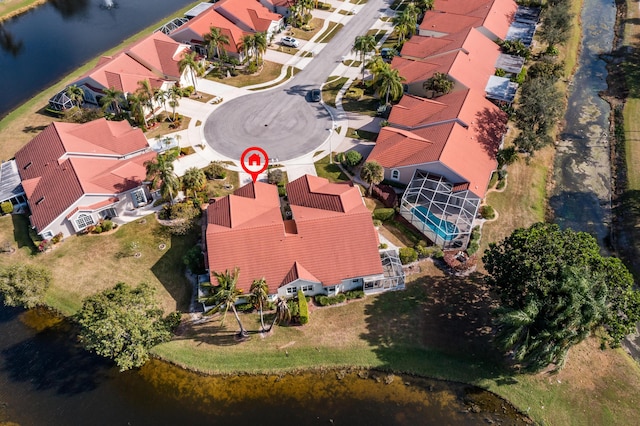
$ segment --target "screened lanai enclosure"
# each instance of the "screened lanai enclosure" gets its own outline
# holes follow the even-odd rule
[[[68,109],[72,108],[77,105],[69,98],[66,92],[66,88],[52,97],[49,101],[49,108],[55,111],[64,111]]]
[[[422,170],[416,170],[413,178],[404,193],[401,201],[400,214],[435,244],[443,249],[466,248],[481,199],[468,189],[469,183],[452,183],[442,176]]]

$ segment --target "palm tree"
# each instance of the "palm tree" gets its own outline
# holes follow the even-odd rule
[[[449,79],[448,75],[444,73],[436,72],[434,75],[423,83],[423,89],[426,91],[432,90],[436,96],[439,96],[450,93],[454,86],[454,82]]]
[[[179,62],[178,64],[180,73],[183,73],[185,69],[188,69],[191,76],[195,91],[197,94],[196,76],[200,74],[202,68],[200,63],[197,59],[197,52],[191,52],[185,54]]]
[[[154,92],[153,96],[154,100],[159,104],[163,105],[163,109],[166,113],[166,103],[168,96],[168,92],[164,90],[160,89],[158,89]]]
[[[433,6],[434,0],[414,0],[413,2],[421,14],[427,13],[425,12],[433,9]]]
[[[159,183],[160,187],[160,192],[163,198],[169,198],[170,203],[173,204],[173,199],[179,188],[179,180],[174,171],[173,161],[175,160],[177,154],[169,153],[165,153],[163,154],[158,154],[155,159],[147,161],[144,164],[146,168],[147,178],[151,183],[151,187],[155,188]]]
[[[389,104],[389,97],[391,96],[392,100],[397,100],[403,95],[403,87],[402,83],[405,79],[399,75],[399,71],[390,67],[387,63],[385,67],[381,67],[378,73],[374,76],[373,83],[377,90],[380,97],[385,97],[385,105]]]
[[[259,32],[254,35],[254,49],[256,56],[256,61],[258,64],[262,64],[262,55],[266,52],[268,44],[267,37],[265,32]]]
[[[100,102],[104,111],[108,110],[111,107],[116,114],[120,114],[121,110],[121,102],[124,98],[124,93],[112,87],[103,89],[104,96],[100,99]]]
[[[210,28],[210,32],[204,36],[204,40],[207,44],[207,49],[211,60],[216,55],[220,60],[221,56],[220,52],[222,45],[229,45],[230,41],[229,37],[222,33],[220,29],[212,26]]]
[[[371,197],[372,193],[373,186],[379,184],[384,178],[384,169],[380,164],[375,161],[368,161],[363,165],[361,169],[360,176],[365,183],[369,184],[368,191],[368,196]]]
[[[255,47],[256,41],[254,34],[245,34],[242,38],[238,47],[240,52],[244,52],[246,56],[247,63],[250,63],[255,51]]]
[[[74,84],[67,87],[65,91],[67,96],[72,102],[75,106],[80,107],[84,100],[85,93],[81,88]]]
[[[182,96],[182,92],[180,88],[174,85],[175,86],[171,86],[168,92],[169,105],[172,107],[172,121],[176,120],[175,119],[176,113],[176,109],[179,105],[179,100]]]
[[[136,92],[141,98],[149,109],[153,117],[154,115],[154,111],[155,107],[153,102],[154,100],[154,90],[151,85],[149,79],[138,81],[138,87]]]
[[[419,13],[418,9],[413,3],[409,3],[405,9],[399,14],[394,17],[392,21],[393,25],[399,36],[398,42],[400,45],[404,42],[405,38],[410,37],[415,34]]]
[[[146,118],[144,108],[146,101],[142,95],[133,93],[127,96],[127,100],[129,105],[129,109],[133,116],[134,122],[139,126],[147,126]]]
[[[190,190],[195,198],[195,196],[197,191],[202,189],[206,183],[206,177],[203,171],[196,167],[192,167],[187,169],[182,177],[182,184],[187,196]]]
[[[260,318],[261,326],[261,331],[266,331],[263,314],[263,306],[267,303],[268,293],[268,286],[264,277],[253,280],[250,289],[250,295],[249,295],[251,302],[255,307],[259,309]]]
[[[291,318],[291,313],[288,305],[286,300],[282,297],[278,297],[276,304],[276,313],[273,320],[268,329],[267,332],[271,331],[272,327],[277,323],[288,322]]]
[[[236,267],[232,272],[226,269],[224,273],[212,272],[219,285],[214,288],[214,293],[210,299],[216,306],[209,313],[223,312],[221,324],[224,324],[227,311],[231,308],[237,321],[239,328],[238,336],[243,338],[248,336],[248,332],[244,328],[236,309],[235,305],[238,299],[242,296],[242,292],[237,287],[237,282],[240,269]]]
[[[355,39],[354,45],[352,50],[360,54],[361,61],[362,65],[362,81],[364,84],[365,72],[365,63],[366,55],[371,51],[375,50],[376,45],[376,41],[374,35],[366,35],[362,36],[357,36]]]

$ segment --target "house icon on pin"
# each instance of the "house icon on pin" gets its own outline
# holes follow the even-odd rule
[[[253,154],[249,156],[248,161],[249,166],[260,166],[261,164],[262,159],[261,158],[258,154],[254,153]]]

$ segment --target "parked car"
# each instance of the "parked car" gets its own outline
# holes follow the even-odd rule
[[[309,91],[309,99],[313,102],[320,102],[321,100],[321,93],[320,89],[313,89]]]
[[[390,62],[393,58],[393,57],[398,55],[398,53],[395,49],[391,48],[382,48],[380,52],[380,55],[382,59],[386,62]]]
[[[281,41],[282,45],[291,47],[298,48],[299,46],[299,42],[295,38],[288,36],[286,36],[281,39]]]

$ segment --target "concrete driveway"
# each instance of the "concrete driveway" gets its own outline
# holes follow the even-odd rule
[[[203,131],[207,143],[217,152],[227,157],[239,159],[245,149],[252,146],[264,148],[270,158],[285,161],[310,153],[322,145],[329,136],[333,123],[332,117],[320,103],[308,102],[306,95],[310,89],[320,87],[340,62],[342,57],[351,51],[356,36],[365,34],[375,23],[381,11],[388,7],[386,0],[371,0],[354,16],[337,15],[346,24],[331,41],[322,48],[308,65],[292,79],[285,84],[276,88],[239,97],[223,104],[211,113],[206,120]]]

